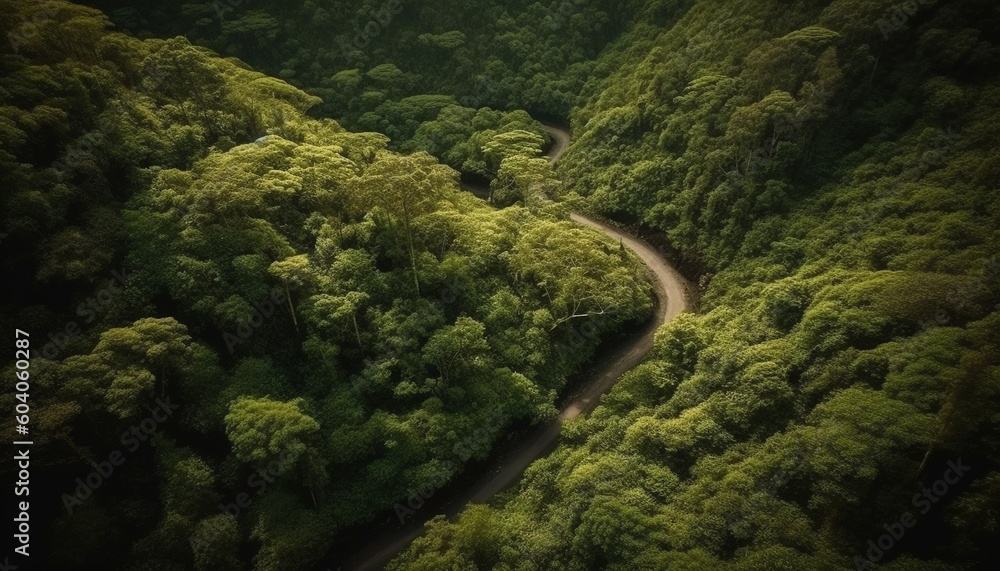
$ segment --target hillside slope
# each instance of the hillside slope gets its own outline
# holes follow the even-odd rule
[[[995,537],[1000,498],[1000,368],[998,288],[1000,141],[1000,14],[994,2],[896,2],[863,0],[800,2],[697,1],[674,26],[665,29],[640,22],[602,56],[611,72],[586,93],[587,103],[572,112],[574,143],[559,164],[560,177],[596,211],[662,237],[691,271],[702,275],[702,313],[676,319],[661,330],[650,359],[619,382],[593,414],[565,428],[561,448],[529,469],[520,487],[486,506],[474,506],[455,524],[439,522],[388,568],[395,570],[458,568],[538,570],[731,569],[987,569],[998,557]]]
[[[498,211],[459,189],[458,173],[425,153],[393,154],[384,134],[349,132],[332,120],[305,116],[319,99],[180,38],[140,40],[110,31],[105,15],[72,3],[3,0],[5,42],[0,49],[0,245],[8,295],[2,300],[4,329],[27,332],[16,344],[31,361],[3,362],[3,375],[29,386],[0,396],[5,410],[30,409],[30,423],[7,415],[0,425],[11,435],[19,422],[31,437],[31,560],[48,569],[190,569],[309,569],[351,526],[368,526],[428,480],[447,485],[489,454],[497,439],[555,417],[555,403],[569,376],[589,360],[599,342],[649,318],[653,305],[643,264],[599,232],[569,222],[566,208],[546,200]],[[501,134],[521,145],[495,144],[486,160],[534,167],[544,141],[537,133],[511,127]],[[585,339],[578,339],[578,322],[596,316]],[[3,463],[2,478],[17,480],[17,466]],[[511,168],[512,191],[523,171]]]

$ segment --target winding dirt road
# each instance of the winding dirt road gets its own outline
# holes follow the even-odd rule
[[[485,503],[497,493],[515,483],[530,463],[553,449],[561,431],[562,421],[590,412],[597,406],[600,396],[609,390],[620,376],[640,363],[652,346],[654,334],[658,328],[678,314],[690,308],[687,292],[691,291],[688,283],[656,250],[641,240],[574,212],[570,217],[574,222],[597,229],[634,251],[650,270],[658,303],[656,315],[634,341],[605,355],[583,373],[590,377],[567,401],[557,420],[533,431],[520,443],[496,460],[491,470],[465,492],[458,495],[437,511],[454,520],[470,502]],[[393,558],[424,532],[424,524],[412,521],[408,525],[373,543],[346,562],[342,569],[363,571],[381,569]],[[570,144],[570,133],[557,125],[542,124],[555,141],[548,154],[553,164]],[[486,188],[462,185],[481,196]],[[433,514],[422,514],[421,522]]]
[[[629,248],[639,257],[651,272],[658,302],[657,315],[644,333],[623,355],[604,365],[566,407],[559,416],[560,420],[572,418],[582,413],[590,412],[597,404],[600,396],[609,390],[620,376],[638,364],[652,347],[653,337],[657,328],[682,312],[692,307],[688,295],[690,284],[650,245],[638,238],[621,232],[612,227],[577,213],[571,213],[570,218],[576,223],[597,229]],[[560,126],[543,123],[545,130],[553,137],[554,143],[549,152],[550,162],[554,163],[570,146],[570,133]]]

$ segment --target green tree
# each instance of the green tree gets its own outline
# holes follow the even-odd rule
[[[377,206],[402,225],[401,234],[406,243],[415,289],[418,295],[420,291],[418,275],[416,250],[412,229],[414,219],[433,210],[440,199],[446,196],[446,192],[456,184],[455,172],[439,164],[424,152],[402,158],[382,152],[377,154],[374,162],[366,168],[359,181],[355,198],[355,208],[360,213],[365,213]]]
[[[84,395],[89,398],[97,397],[107,409],[122,419],[137,417],[145,408],[152,407],[155,396],[168,393],[169,378],[183,376],[191,357],[190,338],[186,327],[172,318],[143,318],[128,327],[110,329],[101,334],[100,340],[90,354],[70,357],[62,364],[61,371],[71,379],[64,388],[70,394]]]
[[[225,416],[226,433],[233,445],[234,452],[239,460],[260,465],[280,456],[284,463],[282,467],[287,469],[312,450],[310,439],[320,428],[318,423],[310,416],[301,411],[304,399],[295,399],[285,402],[277,401],[267,398],[238,398],[230,406],[229,413]]]

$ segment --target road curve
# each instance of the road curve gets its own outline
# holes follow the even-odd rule
[[[562,127],[557,125],[545,122],[541,122],[545,130],[553,139],[554,143],[547,153],[551,163],[555,163],[558,159],[568,148],[571,141],[571,137],[569,131]]]
[[[499,471],[492,471],[446,505],[443,511],[449,519],[455,519],[470,502],[485,503],[497,493],[516,482],[530,463],[555,447],[563,421],[591,411],[597,406],[600,396],[609,390],[621,375],[640,363],[652,346],[654,334],[658,328],[678,314],[691,308],[688,296],[689,284],[656,250],[642,240],[619,231],[610,226],[573,212],[570,217],[576,223],[597,229],[629,248],[640,258],[650,271],[658,302],[656,316],[644,329],[636,340],[602,360],[591,374],[591,378],[571,396],[556,420],[535,430],[519,444],[501,458]],[[370,546],[347,562],[343,569],[363,571],[380,569],[424,532],[424,525],[411,525]],[[548,155],[553,164],[570,145],[570,134],[563,127],[542,123],[546,130],[555,141]],[[481,196],[484,188],[462,185]]]
[[[692,304],[688,296],[690,284],[658,251],[639,238],[623,233],[608,225],[577,213],[571,213],[570,219],[579,224],[597,229],[631,249],[650,270],[658,303],[657,314],[647,332],[637,340],[627,353],[604,367],[585,388],[560,414],[560,419],[570,419],[582,413],[590,412],[596,405],[600,396],[608,390],[621,375],[638,364],[651,348],[654,334],[659,327],[683,311],[691,309]],[[549,152],[550,162],[554,164],[570,145],[570,134],[565,128],[544,122],[543,126],[555,141]]]

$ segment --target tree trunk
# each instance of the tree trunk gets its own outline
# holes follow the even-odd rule
[[[403,209],[404,217],[404,229],[406,236],[407,243],[415,287],[417,296],[420,297],[420,288],[418,278],[410,224],[409,213],[407,205],[404,199]]]
[[[290,291],[286,281],[285,287],[286,295],[288,302],[289,309],[296,331],[296,333],[300,335],[301,333],[299,330],[296,317],[292,299],[290,295]]]

